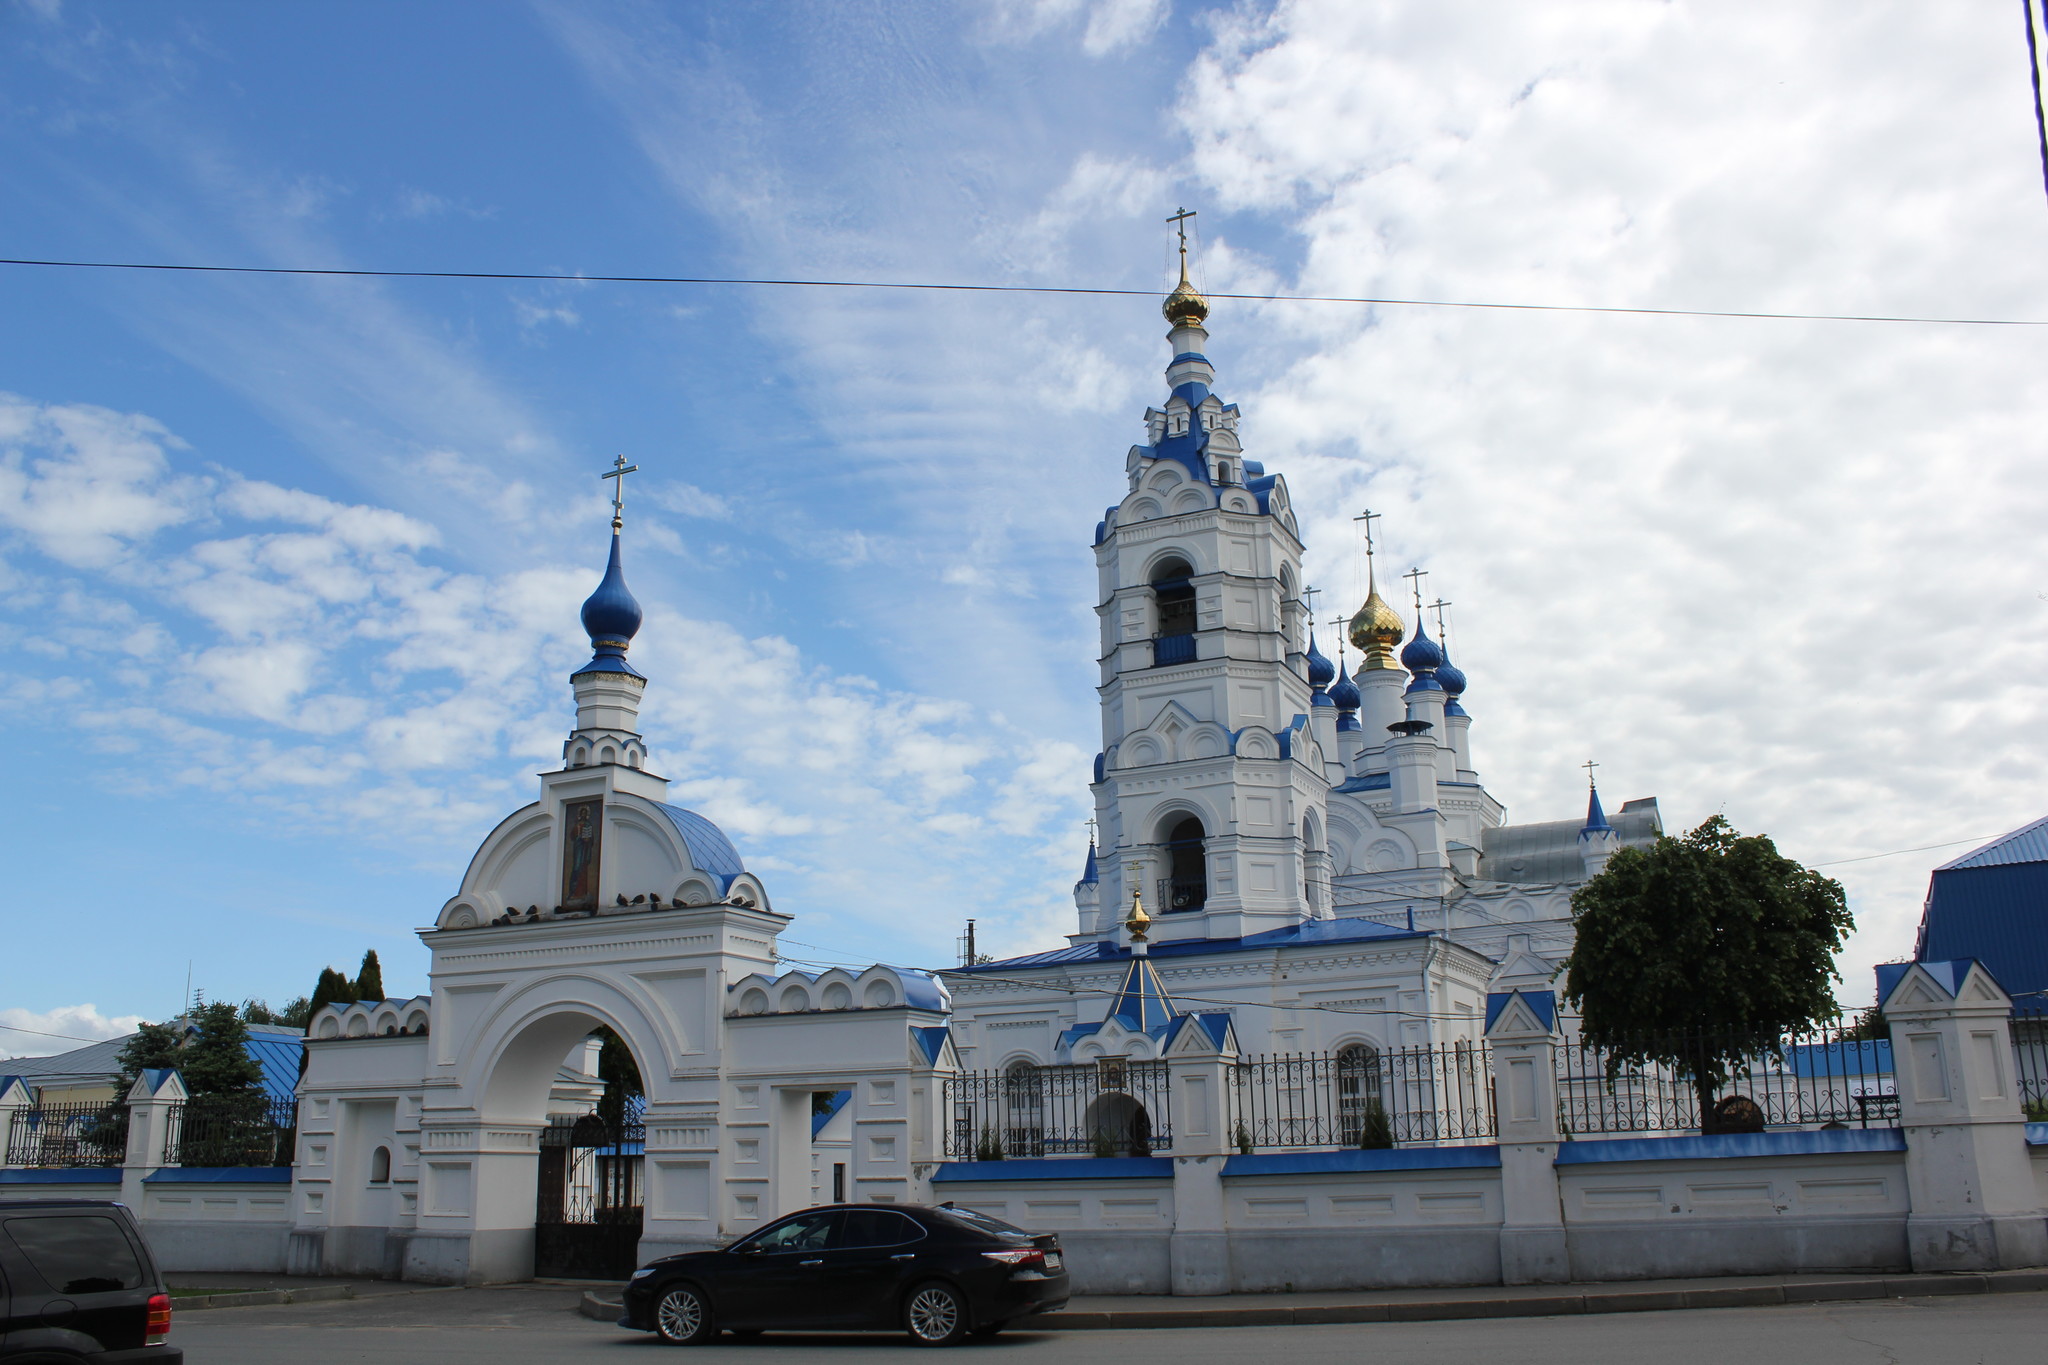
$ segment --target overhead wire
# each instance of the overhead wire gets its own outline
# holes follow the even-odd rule
[[[595,274],[559,272],[352,269],[19,258],[0,258],[0,266],[318,277],[725,286],[1158,298],[1158,290],[1100,287],[863,280]],[[2048,327],[2048,319],[1958,317],[1898,314],[1812,313],[1442,299],[1388,296],[1349,296],[1224,292],[1206,294],[1209,299],[1256,302],[1325,304],[1724,319],[2002,327]]]

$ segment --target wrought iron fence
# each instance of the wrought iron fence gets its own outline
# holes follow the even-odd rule
[[[1107,1058],[1088,1063],[1047,1066],[1018,1065],[1007,1070],[958,1073],[947,1082],[949,1113],[948,1156],[963,1160],[1070,1155],[1118,1156],[1155,1154],[1171,1149],[1168,1070],[1166,1062]]]
[[[1890,1039],[1873,1037],[1839,1021],[1828,1025],[1786,1032],[1767,1044],[1704,1031],[1657,1036],[1626,1053],[1570,1038],[1556,1049],[1559,1117],[1566,1134],[1721,1132],[1760,1131],[1768,1126],[1892,1127],[1899,1115]]]
[[[1197,657],[1197,638],[1194,634],[1161,636],[1155,638],[1155,667],[1194,661]]]
[[[1155,905],[1166,911],[1200,909],[1206,902],[1206,876],[1169,877],[1156,878]]]
[[[2048,1009],[2031,1008],[2014,1011],[2011,1022],[2018,1087],[2027,1119],[2034,1122],[2048,1121]]]
[[[68,1104],[15,1110],[7,1135],[4,1164],[9,1167],[111,1167],[121,1165],[125,1156],[129,1118],[125,1106],[114,1104]]]
[[[267,1167],[292,1165],[295,1156],[296,1100],[291,1097],[273,1098],[258,1096],[207,1096],[170,1107],[165,1151],[176,1164],[193,1167]]]
[[[1235,1113],[1232,1136],[1239,1151],[1304,1147],[1384,1147],[1449,1143],[1490,1138],[1496,1133],[1489,1051],[1483,1040],[1381,1050],[1363,1046],[1344,1048],[1337,1053],[1248,1057],[1234,1067]]]

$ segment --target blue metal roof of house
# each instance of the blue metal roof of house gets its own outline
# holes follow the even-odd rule
[[[2031,863],[2048,862],[2048,816],[2004,835],[1941,866],[1937,871]]]
[[[25,1084],[38,1090],[47,1085],[77,1085],[97,1082],[114,1083],[120,1072],[119,1052],[136,1034],[128,1034],[61,1054],[5,1060],[6,1073],[19,1075]],[[261,1070],[263,1089],[272,1100],[288,1099],[295,1094],[304,1039],[300,1031],[278,1026],[248,1024],[245,1049]]]
[[[689,849],[693,863],[698,870],[718,876],[722,879],[722,889],[729,890],[733,880],[746,870],[738,852],[724,833],[708,819],[684,808],[656,803],[658,807],[676,828]]]
[[[1428,931],[1394,928],[1361,918],[1348,917],[1323,920],[1312,920],[1239,938],[1168,940],[1150,943],[1150,955],[1156,959],[1331,943],[1428,937]],[[947,972],[963,974],[1123,960],[1131,956],[1129,949],[1110,942],[1095,941],[970,967],[950,968]]]
[[[1916,959],[1924,962],[1974,958],[2015,998],[2048,992],[2048,818],[2016,830],[1936,869],[1931,876],[1915,951]]]

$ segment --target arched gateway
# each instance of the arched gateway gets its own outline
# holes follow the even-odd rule
[[[462,1283],[524,1279],[541,1270],[579,1244],[548,1234],[580,1219],[625,1262],[713,1243],[822,1198],[910,1199],[916,1164],[938,1159],[938,1076],[953,1069],[944,987],[928,973],[886,967],[813,975],[777,972],[776,937],[787,923],[721,831],[702,816],[666,803],[667,780],[649,772],[636,718],[646,679],[625,660],[642,615],[624,582],[616,516],[607,572],[582,612],[594,657],[571,678],[578,713],[560,769],[541,775],[539,799],[508,817],[481,843],[456,894],[421,935],[432,955],[430,997],[327,1008],[311,1022],[294,1183],[293,1269]],[[613,1031],[634,1055],[646,1105],[626,1131],[598,1120],[597,1029]],[[824,1109],[859,1141],[838,1140],[829,1171],[819,1171],[814,1115]]]

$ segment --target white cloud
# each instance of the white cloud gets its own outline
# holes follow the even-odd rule
[[[0,1057],[41,1057],[72,1051],[89,1043],[118,1037],[136,1030],[144,1020],[138,1015],[105,1016],[95,1004],[86,1003],[36,1011],[15,1007],[0,1008]]]

